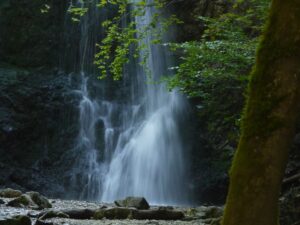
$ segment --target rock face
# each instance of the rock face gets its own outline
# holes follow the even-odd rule
[[[1,29],[0,42],[0,61],[4,61],[16,65],[24,67],[56,66],[58,63],[58,52],[60,49],[60,32],[64,19],[64,10],[67,5],[67,1],[55,0],[47,3],[50,8],[49,9],[45,8],[45,2],[41,1],[23,0],[1,0],[0,5],[0,25]],[[42,14],[41,10],[48,11]]]
[[[34,69],[26,70],[7,65],[0,64],[0,156],[0,186],[8,186],[19,189],[23,191],[32,190],[38,191],[48,196],[60,196],[63,192],[62,181],[56,170],[61,171],[65,171],[68,166],[68,160],[59,161],[67,150],[72,149],[78,133],[78,111],[77,107],[81,98],[72,91],[77,87],[75,76],[71,84],[69,77],[63,74],[59,74],[54,70],[45,71],[45,70]]]
[[[130,207],[138,209],[149,209],[150,207],[148,203],[145,198],[141,197],[127,197],[126,199],[120,200],[116,200],[115,203],[117,206],[122,207]]]

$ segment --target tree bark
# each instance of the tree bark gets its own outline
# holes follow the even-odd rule
[[[299,109],[300,101],[300,0],[273,0],[268,21],[257,54],[256,64],[251,75],[247,104],[244,112],[241,137],[230,173],[230,186],[224,215],[222,225],[278,225],[278,200],[285,168],[288,156],[288,152],[294,133],[296,120],[300,113]]]

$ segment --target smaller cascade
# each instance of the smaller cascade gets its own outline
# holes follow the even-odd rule
[[[70,182],[72,187],[80,186],[82,189],[80,193],[80,199],[92,199],[96,196],[100,196],[99,189],[101,185],[101,166],[99,162],[99,156],[98,151],[96,147],[96,138],[95,133],[96,125],[99,120],[99,106],[97,102],[90,99],[87,88],[88,83],[88,79],[82,72],[82,82],[81,89],[78,91],[82,97],[79,107],[80,111],[80,130],[76,146],[72,151],[77,155],[75,163],[76,167],[72,169]]]

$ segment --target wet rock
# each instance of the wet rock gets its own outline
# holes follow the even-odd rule
[[[16,207],[26,207],[34,209],[39,209],[39,206],[33,202],[29,195],[25,194],[24,194],[19,197],[7,203],[7,206]]]
[[[1,199],[0,200],[0,205],[3,204],[5,204],[5,201]]]
[[[205,217],[208,218],[220,218],[223,214],[223,209],[222,207],[210,206],[211,207],[207,207],[205,214]]]
[[[133,219],[142,220],[181,220],[185,217],[183,212],[179,211],[164,209],[159,209],[157,210],[139,210],[133,211],[132,217]]]
[[[94,215],[93,219],[104,219],[102,218],[111,219],[116,219],[120,220],[125,219],[146,220],[180,220],[184,218],[184,216],[183,212],[179,211],[164,209],[142,210],[138,210],[134,208],[114,207],[116,208],[101,209],[97,210]]]
[[[67,215],[70,217],[68,218],[75,219],[90,219],[94,216],[95,212],[95,210],[89,209],[73,209],[69,210],[63,210],[62,212]]]
[[[41,220],[43,220],[51,218],[66,218],[82,220],[91,219],[94,215],[96,210],[88,209],[71,209],[69,210],[62,210],[60,211],[52,210],[40,213],[38,217]]]
[[[116,207],[114,208],[100,209],[96,211],[93,217],[94,219],[99,220],[104,218],[109,219],[119,219],[117,220],[126,219],[132,219],[132,214],[137,210],[133,208]]]
[[[38,216],[39,218],[39,220],[43,220],[51,218],[69,218],[69,215],[66,214],[60,211],[56,211],[50,210],[52,211],[49,211],[45,213],[43,213]]]
[[[37,192],[27,192],[26,194],[30,197],[35,204],[38,205],[39,209],[52,208],[52,206],[48,199]]]
[[[42,220],[37,220],[35,223],[35,225],[54,225],[54,223],[50,222],[40,221]]]
[[[200,219],[204,221],[206,221],[204,220],[210,221],[213,219],[219,219],[222,217],[223,213],[223,209],[222,207],[212,206],[199,206],[201,207],[194,208],[190,208],[185,211],[186,219],[189,220]]]
[[[116,200],[115,202],[116,206],[123,207],[132,207],[138,209],[149,209],[150,207],[148,203],[145,198],[141,197],[127,197],[126,199],[122,200]]]
[[[172,206],[162,206],[158,207],[158,210],[174,210],[174,207]]]
[[[221,223],[222,217],[218,218],[215,218],[202,220],[201,222],[205,223],[203,224],[212,225],[221,225]]]
[[[31,225],[31,221],[29,217],[27,216],[17,216],[10,218],[6,218],[0,219],[0,225]]]
[[[30,211],[27,213],[27,217],[28,216],[32,218],[38,218],[40,213],[39,211],[33,210],[34,211]]]
[[[9,188],[4,189],[0,190],[0,197],[9,198],[16,198],[22,195],[22,192],[18,190],[16,190]]]

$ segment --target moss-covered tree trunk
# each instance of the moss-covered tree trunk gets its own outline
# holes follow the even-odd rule
[[[268,22],[257,55],[256,65],[253,71],[249,88],[249,96],[243,119],[242,133],[239,145],[230,173],[230,187],[223,221],[223,225],[278,225],[278,201],[281,184],[288,156],[288,151],[294,132],[296,119],[300,113],[299,107],[300,103],[300,0],[273,0]]]

